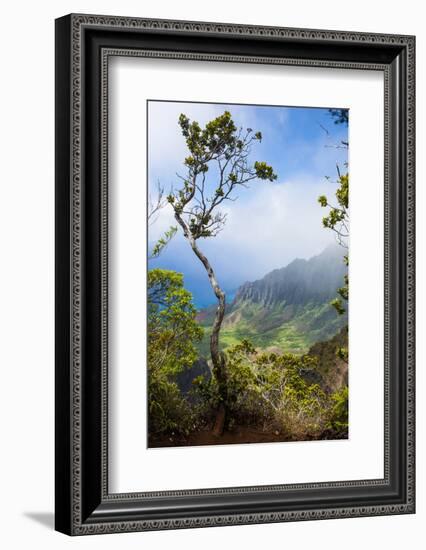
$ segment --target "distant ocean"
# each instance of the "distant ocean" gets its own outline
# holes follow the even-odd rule
[[[217,301],[210,287],[210,292],[203,293],[197,296],[198,292],[190,289],[189,285],[185,287],[192,292],[193,296],[193,302],[195,306],[198,310],[207,308],[209,306],[217,304]],[[230,304],[234,299],[238,289],[228,290],[225,289],[226,299],[227,304]]]
[[[187,273],[176,265],[176,257],[171,254],[169,255],[167,250],[159,259],[150,260],[148,268],[150,269],[155,268],[168,269],[183,273],[184,277],[184,287],[192,293],[194,306],[198,309],[203,309],[217,302],[216,298],[211,287],[206,273],[201,265],[194,261],[192,273]],[[222,283],[222,287],[226,294],[226,299],[228,304],[233,300],[238,289],[245,281],[232,281],[232,287],[227,286]],[[219,279],[219,284],[222,282]]]

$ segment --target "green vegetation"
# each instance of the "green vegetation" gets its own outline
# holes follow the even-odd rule
[[[256,179],[274,181],[277,177],[271,166],[262,161],[249,162],[252,144],[262,141],[262,133],[237,128],[228,111],[202,127],[182,114],[178,121],[190,153],[184,162],[185,175],[180,177],[183,183],[165,198],[163,188],[159,185],[156,200],[150,200],[148,222],[152,220],[167,202],[172,208],[177,222],[196,257],[203,265],[217,301],[216,306],[197,312],[191,294],[184,286],[183,275],[170,270],[152,269],[148,271],[148,420],[150,446],[221,443],[221,437],[237,434],[243,430],[252,430],[244,442],[263,441],[259,434],[268,434],[268,441],[290,441],[346,438],[348,434],[348,335],[346,309],[342,300],[348,300],[348,282],[347,275],[330,309],[330,300],[343,275],[341,271],[333,271],[337,279],[332,279],[332,255],[309,262],[299,259],[283,270],[276,270],[257,282],[244,284],[232,305],[227,305],[224,292],[208,259],[199,248],[198,239],[214,238],[225,224],[226,215],[218,209],[224,200],[235,200],[234,190]],[[320,206],[331,209],[322,221],[325,228],[335,231],[342,246],[347,235],[349,175],[339,173],[339,187],[336,193],[337,206],[332,206],[324,195],[319,198]],[[154,247],[149,258],[157,258],[176,235],[177,228],[172,225]],[[347,124],[347,112],[335,109],[331,113],[338,124]],[[209,171],[214,173],[214,186],[208,186],[206,178]],[[340,255],[338,265],[343,269]]]
[[[322,207],[330,209],[328,215],[323,217],[323,226],[333,231],[337,238],[338,243],[347,250],[348,248],[347,240],[349,236],[349,173],[342,174],[337,164],[338,181],[337,179],[338,187],[335,193],[337,204],[332,205],[328,201],[327,197],[323,195],[318,198],[318,201]],[[343,281],[343,285],[337,289],[338,296],[331,301],[331,305],[336,311],[342,317],[346,312],[346,308],[344,304],[348,301],[349,295],[349,276],[345,273]],[[329,109],[330,114],[334,120],[335,124],[342,124],[347,126],[349,121],[349,113],[347,109]],[[348,344],[338,350],[338,354],[341,359],[348,362]],[[349,262],[349,257],[348,253],[344,257],[344,263],[348,268]],[[343,140],[340,145],[345,148],[349,148],[349,143]],[[348,168],[347,162],[345,167]]]
[[[226,306],[226,298],[212,265],[198,244],[199,239],[216,237],[226,224],[226,214],[222,210],[224,201],[234,201],[238,198],[236,193],[247,186],[253,180],[273,181],[277,179],[272,167],[263,161],[250,161],[253,146],[262,141],[262,134],[251,129],[237,128],[229,111],[225,111],[223,114],[210,121],[202,128],[197,121],[191,121],[183,112],[179,117],[178,123],[186,143],[189,154],[184,161],[184,174],[177,174],[181,184],[169,194],[167,199],[173,210],[175,219],[193,252],[204,268],[217,301],[217,307],[210,335],[210,353],[213,375],[216,379],[221,397],[218,407],[215,431],[219,436],[223,431],[227,413],[227,372],[223,356],[220,351],[219,338]],[[158,255],[174,235],[175,228],[170,228],[169,233],[165,235],[154,250]]]
[[[318,366],[317,370],[322,379],[322,386],[328,391],[333,391],[343,386],[346,386],[348,382],[348,360],[347,355],[342,354],[342,350],[348,350],[348,326],[346,325],[330,340],[317,342],[310,347],[308,354],[318,358]]]
[[[346,323],[346,319],[337,317],[331,310],[328,303],[318,304],[313,303],[297,306],[276,305],[272,307],[264,307],[263,305],[245,302],[226,316],[221,331],[221,349],[227,349],[247,337],[257,347],[263,349],[273,348],[279,351],[301,354],[306,352],[313,343],[331,337]],[[200,323],[204,330],[204,336],[197,347],[201,355],[208,356],[208,341],[211,330],[211,311],[203,315]]]
[[[321,207],[330,209],[328,214],[322,218],[323,226],[331,230],[335,233],[338,243],[343,247],[348,249],[347,239],[349,238],[349,172],[343,173],[337,165],[337,172],[338,176],[337,181],[338,187],[335,193],[336,204],[330,204],[326,196],[322,195],[317,199]],[[349,292],[349,282],[348,275],[344,275],[344,285],[337,290],[338,297],[334,298],[331,303],[339,315],[343,315],[346,310],[343,303],[348,300]],[[330,114],[334,120],[335,124],[342,124],[347,126],[349,121],[348,109],[330,109]],[[343,140],[339,146],[348,148],[349,143]],[[347,267],[349,263],[349,257],[347,253],[344,257],[344,261]],[[348,163],[344,167],[348,169]]]
[[[347,326],[329,341],[316,343],[306,353],[308,345],[301,337],[303,332],[296,333],[293,325],[277,327],[269,330],[263,335],[266,343],[275,342],[272,350],[247,338],[247,326],[239,320],[234,327],[224,327],[223,337],[227,375],[227,416],[225,428],[231,432],[239,426],[249,426],[263,433],[269,433],[285,441],[347,437],[347,364],[338,355],[339,349],[347,345]],[[148,397],[150,445],[154,446],[164,440],[185,443],[187,436],[212,430],[221,397],[217,381],[209,372],[198,376],[192,369],[199,355],[198,350],[208,334],[197,322],[191,294],[184,288],[182,275],[171,271],[155,269],[148,272],[148,317],[149,339],[148,343],[149,385]],[[319,314],[330,306],[324,305],[320,307],[304,308],[296,318],[299,322],[312,317],[313,310]],[[259,305],[251,305],[246,316],[252,321],[262,314]],[[190,381],[190,391],[183,392],[179,382],[183,372]],[[294,353],[275,351],[281,341],[299,351]],[[254,339],[263,338],[260,334],[253,333]]]
[[[338,169],[339,178],[338,179],[339,186],[335,194],[338,206],[333,206],[328,202],[327,197],[323,195],[317,198],[322,207],[327,207],[330,209],[328,215],[323,217],[323,226],[332,230],[337,236],[338,241],[343,247],[347,248],[346,240],[349,236],[349,215],[348,211],[349,201],[349,173],[342,175]],[[337,289],[338,297],[334,298],[331,304],[336,310],[339,315],[343,315],[346,311],[342,301],[348,301],[349,289],[349,283],[348,276],[344,275],[344,285]],[[344,261],[347,267],[350,259],[347,253],[344,257]]]
[[[305,377],[308,372],[316,371],[318,361],[316,357],[308,355],[298,356],[291,354],[280,355],[273,353],[258,352],[248,339],[227,350],[228,386],[228,397],[230,416],[229,425],[250,424],[261,427],[263,431],[272,431],[282,435],[285,440],[294,440],[315,439],[334,436],[341,437],[347,434],[347,416],[345,416],[345,399],[347,403],[347,393],[340,391],[328,394],[318,384],[308,382]],[[212,403],[217,399],[214,378],[206,382],[202,376],[194,381],[198,391]]]
[[[201,338],[203,333],[202,329],[195,320],[196,311],[192,303],[192,295],[183,286],[183,276],[176,272],[159,269],[153,269],[148,272],[148,394],[149,430],[151,434],[166,432],[172,430],[188,431],[191,425],[192,416],[189,404],[182,395],[176,382],[177,375],[186,369],[190,368],[197,357],[195,345]]]

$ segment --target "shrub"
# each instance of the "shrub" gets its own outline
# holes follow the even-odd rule
[[[148,393],[149,431],[151,435],[164,432],[177,431],[185,434],[194,426],[194,416],[189,403],[181,393],[176,382],[176,376],[185,369],[189,368],[198,356],[194,344],[201,340],[203,333],[202,329],[195,320],[196,311],[192,303],[192,294],[183,287],[183,275],[170,270],[154,269],[148,272]]]
[[[318,358],[307,355],[301,357],[291,354],[279,355],[272,353],[257,352],[253,345],[246,339],[228,350],[226,365],[228,389],[228,409],[230,428],[233,424],[261,426],[264,431],[274,431],[284,435],[286,439],[300,440],[305,439],[318,439],[333,426],[333,430],[338,431],[341,427],[338,423],[344,416],[343,394],[328,396],[319,385],[307,382],[304,376],[310,371],[316,371]],[[217,397],[214,380],[206,382],[201,376],[195,383],[202,401],[209,404],[205,411],[212,410],[217,403]]]
[[[328,424],[328,428],[337,436],[343,437],[347,436],[348,428],[348,400],[349,394],[347,385],[338,390],[331,395],[331,403],[332,401],[330,417]]]

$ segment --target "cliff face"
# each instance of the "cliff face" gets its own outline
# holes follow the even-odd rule
[[[243,284],[238,290],[232,303],[228,305],[220,336],[221,347],[225,348],[247,337],[256,347],[284,352],[305,353],[313,343],[326,340],[332,337],[347,324],[347,314],[340,316],[329,303],[335,297],[337,289],[343,285],[347,268],[343,260],[345,249],[336,245],[328,248],[318,255],[308,260],[296,259],[284,268],[274,270],[259,280]],[[198,313],[198,321],[206,328],[205,337],[200,347],[201,354],[208,357],[208,341],[216,307],[213,306]]]
[[[309,303],[319,304],[331,299],[335,296],[336,291],[343,283],[343,278],[346,273],[347,269],[343,261],[344,249],[336,245],[329,247],[320,254],[308,260],[296,259],[284,268],[274,270],[259,280],[243,284],[237,292],[233,306],[237,306],[245,302],[250,302],[268,307],[281,304],[288,306],[292,305],[297,306]]]

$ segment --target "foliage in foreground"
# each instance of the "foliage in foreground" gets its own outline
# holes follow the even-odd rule
[[[169,194],[168,200],[173,209],[175,219],[190,247],[206,271],[208,279],[217,301],[217,307],[210,340],[210,353],[212,365],[212,373],[216,380],[221,397],[217,413],[217,420],[214,430],[217,435],[223,432],[226,407],[227,381],[223,357],[219,348],[219,337],[226,306],[226,296],[220,284],[210,260],[199,247],[198,239],[215,238],[225,225],[227,213],[222,210],[225,201],[236,201],[237,191],[247,187],[249,182],[254,180],[275,181],[277,177],[272,168],[265,161],[256,161],[252,163],[250,158],[253,145],[262,140],[262,132],[255,132],[250,128],[237,128],[229,111],[210,121],[202,128],[197,121],[191,121],[183,112],[179,118],[179,124],[190,155],[184,161],[185,173],[178,176],[182,183],[175,191]],[[174,234],[170,229],[169,233],[158,246],[156,253],[160,252]]]
[[[189,403],[182,395],[176,382],[176,376],[185,369],[190,368],[197,357],[195,345],[202,337],[204,331],[195,320],[196,311],[192,303],[192,294],[183,287],[183,275],[172,271],[160,269],[153,269],[148,272],[148,392],[149,427],[150,433],[165,432],[173,430],[188,431],[192,426],[192,413]]]
[[[243,340],[226,350],[228,428],[232,430],[233,426],[249,426],[264,432],[274,432],[285,440],[297,440],[346,437],[348,427],[348,394],[346,386],[333,393],[327,392],[317,383],[311,383],[318,368],[318,358],[310,355],[278,354],[258,351],[249,340]],[[150,435],[164,435],[176,433],[187,435],[191,432],[211,427],[220,399],[220,394],[215,377],[199,376],[193,380],[193,388],[189,394],[182,394],[177,381],[179,374],[191,367],[197,356],[196,346],[202,337],[202,328],[195,322],[195,310],[190,293],[184,288],[182,275],[171,271],[156,269],[148,273],[148,308],[149,420]]]
[[[318,201],[323,208],[329,208],[329,212],[327,216],[323,217],[323,226],[334,231],[338,243],[348,250],[349,226],[349,172],[342,174],[338,165],[337,166],[338,179],[337,181],[338,187],[334,194],[338,204],[329,204],[327,197],[323,195],[318,198]],[[349,296],[349,278],[347,273],[344,277],[344,285],[337,289],[338,296],[332,300],[331,304],[339,315],[343,315],[347,309],[344,304],[348,302]],[[329,113],[334,120],[335,124],[349,125],[349,111],[346,109],[329,109]],[[339,358],[348,363],[348,349],[346,345],[339,350]],[[347,149],[349,146],[349,141],[341,141],[340,145]],[[349,257],[347,253],[344,257],[344,261],[347,267],[349,264]],[[348,162],[344,164],[348,169]]]
[[[319,439],[326,437],[345,437],[348,429],[348,394],[346,386],[336,392],[328,394],[316,383],[309,383],[310,375],[317,370],[317,358],[309,355],[299,356],[291,354],[280,355],[273,353],[258,352],[248,340],[244,340],[227,351],[228,403],[230,414],[230,429],[233,424],[255,426],[266,432],[274,432],[287,440]],[[194,383],[207,409],[204,413],[208,415],[209,406],[214,407],[217,397],[214,379],[207,381],[202,377],[198,377]]]

